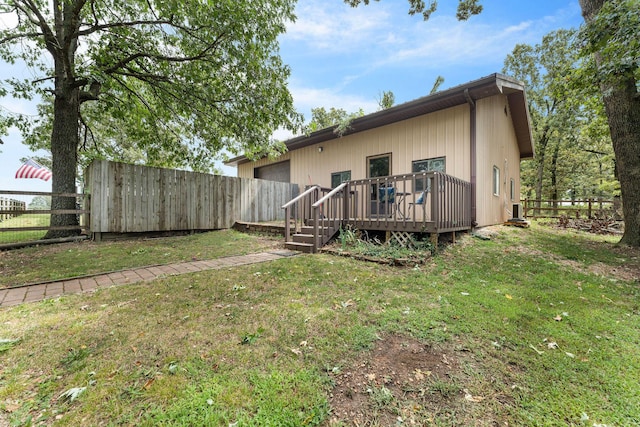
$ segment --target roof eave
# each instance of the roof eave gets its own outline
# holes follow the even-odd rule
[[[521,154],[521,158],[533,157],[533,140],[530,129],[530,121],[523,84],[510,77],[497,73],[486,77],[383,110],[354,119],[344,133],[340,134],[335,133],[336,126],[325,128],[307,135],[298,136],[285,142],[286,147],[290,151],[335,139],[345,136],[409,119],[426,114],[468,103],[466,92],[471,99],[476,100],[499,94],[505,94],[509,99],[510,109],[518,115],[517,120],[514,114],[514,125]],[[235,166],[251,161],[245,156],[238,156],[224,163],[228,165]]]

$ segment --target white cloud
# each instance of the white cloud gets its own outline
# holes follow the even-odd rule
[[[390,15],[387,8],[378,5],[371,7],[352,8],[338,1],[300,0],[296,9],[297,21],[288,25],[286,34],[282,39],[301,43],[322,54],[343,52],[368,46],[389,36],[391,28]]]
[[[538,43],[543,35],[559,27],[579,13],[579,6],[573,3],[548,15],[519,22],[494,22],[490,13],[486,12],[468,21],[458,22],[453,15],[436,14],[427,23],[416,17],[407,17],[406,8],[392,2],[383,2],[353,9],[338,1],[300,0],[296,12],[298,20],[289,26],[283,41],[301,45],[298,49],[308,56],[315,55],[325,57],[338,54],[351,65],[357,64],[361,67],[378,67],[390,65],[397,67],[416,65],[438,68],[455,65],[473,65],[501,60],[512,50],[516,43]]]
[[[357,111],[361,108],[367,113],[375,111],[378,105],[375,99],[369,99],[356,95],[344,94],[340,89],[330,88],[317,88],[293,85],[290,89],[294,99],[296,108],[305,114],[307,120],[311,117],[306,115],[310,113],[311,108],[322,107],[329,108],[333,107],[337,108],[341,108],[349,112],[353,112]]]

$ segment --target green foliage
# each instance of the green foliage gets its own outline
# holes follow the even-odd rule
[[[262,328],[258,328],[256,332],[252,333],[245,333],[241,338],[240,344],[245,345],[247,345],[255,343],[257,339],[261,337],[264,332],[264,328],[260,327]]]
[[[429,0],[428,6],[424,0],[408,0],[409,4],[409,10],[408,12],[410,15],[421,14],[425,21],[429,19],[432,13],[436,12],[437,6],[437,0]],[[459,2],[456,16],[458,20],[468,20],[472,15],[476,15],[482,12],[483,7],[480,3],[480,0],[459,0]],[[361,4],[368,5],[371,0],[344,0],[344,2],[354,7],[356,7]]]
[[[47,210],[51,209],[51,197],[49,196],[35,196],[31,201],[28,206],[29,211],[30,210]]]
[[[582,67],[589,66],[588,62],[580,58],[580,50],[575,30],[559,30],[546,35],[540,44],[534,46],[519,44],[505,60],[503,72],[509,73],[526,84],[536,155],[533,161],[524,162],[522,166],[522,184],[521,193],[523,197],[542,199],[579,199],[597,196],[611,198],[619,192],[619,186],[615,178],[613,154],[605,113],[596,86],[580,87],[575,83]]]
[[[90,351],[85,345],[77,349],[69,349],[66,355],[61,359],[61,365],[68,369],[73,370],[79,370],[85,366],[85,359],[90,355]]]
[[[583,46],[583,54],[588,55],[598,54],[600,59],[597,67],[589,70],[592,77],[586,81],[591,82],[602,80],[607,80],[608,76],[630,73],[638,78],[640,66],[640,3],[636,0],[622,0],[618,1],[605,1],[602,7],[589,23],[582,27],[579,36]]]
[[[12,339],[0,338],[0,354],[1,354],[7,351],[13,347],[18,343],[21,341],[18,339]]]
[[[383,91],[379,96],[378,102],[379,108],[380,110],[384,110],[392,107],[395,103],[395,96],[393,92],[391,91]]]
[[[443,76],[439,75],[438,75],[430,91],[430,94],[434,94],[437,93],[441,85],[443,84],[445,80]]]
[[[340,245],[340,250],[350,254],[394,262],[394,260],[413,260],[419,263],[433,254],[435,250],[432,244],[426,236],[416,237],[412,237],[406,246],[402,246],[393,240],[383,244],[377,237],[370,237],[357,230],[341,228],[337,238]]]
[[[312,116],[311,121],[307,127],[307,132],[313,132],[330,127],[335,126],[334,133],[342,135],[350,128],[350,124],[354,119],[364,115],[364,110],[360,108],[357,112],[349,113],[344,109],[331,107],[328,111],[323,107],[312,108]]]
[[[50,92],[64,78],[70,78],[68,86],[76,89],[80,104],[81,140],[79,146],[87,151],[88,158],[106,158],[160,166],[188,166],[197,171],[210,170],[217,155],[223,148],[256,156],[279,145],[270,139],[276,128],[299,129],[300,121],[286,84],[290,71],[278,55],[278,36],[283,33],[287,22],[293,20],[294,0],[276,0],[266,4],[250,1],[218,2],[191,1],[150,3],[142,0],[124,2],[72,1],[62,3],[59,11],[48,3],[16,0],[0,4],[0,12],[14,16],[16,24],[0,31],[0,57],[11,64],[21,60],[33,71],[26,78],[16,77],[4,81],[3,90],[15,97],[42,100],[39,117],[29,117],[7,112],[3,113],[3,126],[16,125],[27,135],[26,140],[32,148],[50,147],[54,100]],[[56,90],[55,97],[67,96]]]

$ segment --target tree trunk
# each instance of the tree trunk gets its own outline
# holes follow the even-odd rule
[[[545,160],[546,148],[549,140],[548,135],[549,128],[547,124],[545,124],[542,135],[538,144],[536,148],[537,167],[536,176],[536,181],[535,185],[536,197],[534,216],[540,215],[541,202],[542,198],[542,192],[544,173],[544,164]]]
[[[637,90],[637,84],[632,70],[620,74],[607,76],[603,81],[601,88],[613,144],[622,196],[625,231],[620,243],[640,248],[640,97]],[[606,0],[580,0],[584,19],[588,23],[595,17],[604,4]],[[596,63],[601,64],[601,58],[596,54]]]
[[[62,87],[56,93],[54,104],[54,117],[51,143],[52,163],[52,193],[76,193],[76,180],[79,115],[79,108],[78,89],[71,88],[64,83],[60,83]],[[70,197],[52,196],[51,210],[71,210],[76,209],[76,197]],[[77,214],[52,214],[50,226],[75,226],[79,225]],[[45,237],[46,239],[72,236],[80,234],[78,229],[70,230],[49,230]]]
[[[553,150],[551,162],[551,198],[553,201],[553,208],[558,208],[558,201],[559,197],[558,193],[557,176],[557,167],[559,152],[560,143],[557,142]]]
[[[603,84],[604,101],[608,119],[615,154],[617,161],[622,200],[623,212],[625,224],[625,231],[620,243],[640,248],[640,100],[636,88],[636,83],[632,76],[620,77],[618,83]]]

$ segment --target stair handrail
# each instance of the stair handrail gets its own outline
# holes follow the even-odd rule
[[[281,208],[285,210],[285,242],[289,242],[291,237],[290,222],[290,214],[291,206],[295,205],[299,201],[303,199],[308,197],[312,193],[320,191],[320,187],[316,185],[310,187],[302,193],[283,205]],[[297,211],[294,219],[297,224]]]
[[[348,184],[348,182],[344,182],[339,185],[333,189],[325,195],[312,205],[313,217],[314,221],[313,230],[313,252],[315,253],[318,248],[318,242],[320,235],[320,207],[328,200],[332,198],[337,194],[341,192]],[[321,245],[325,244],[324,237],[323,240],[320,244]],[[323,218],[323,226],[326,219],[327,218]]]
[[[339,192],[345,187],[347,186],[347,182],[344,182],[338,186],[333,189],[328,193],[312,205],[313,209],[318,207],[324,202],[331,197],[332,197]]]
[[[320,187],[316,185],[310,187],[302,193],[283,205],[281,208],[285,210],[288,206],[289,207],[301,199],[305,197],[309,194],[318,189],[320,189]]]

